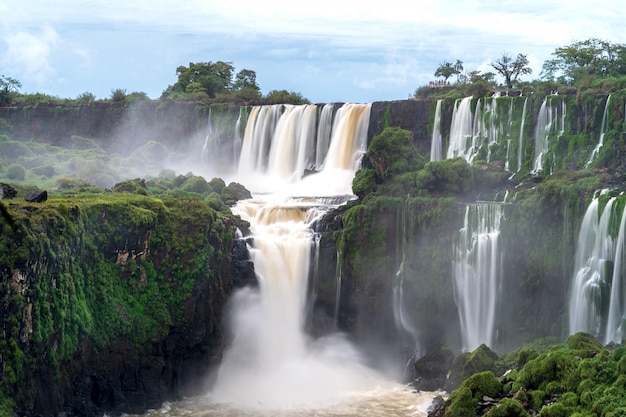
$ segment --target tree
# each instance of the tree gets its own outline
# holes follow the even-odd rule
[[[232,63],[220,61],[214,62],[210,62],[190,63],[188,67],[182,66],[177,67],[176,72],[178,78],[176,83],[168,88],[163,94],[166,97],[173,93],[192,93],[203,92],[207,94],[209,98],[215,98],[217,94],[222,94],[227,92],[231,89],[232,78],[234,67]]]
[[[458,59],[455,64],[445,61],[438,67],[434,73],[435,77],[444,77],[444,83],[447,83],[448,79],[453,75],[459,75],[463,69],[462,62]]]
[[[587,40],[575,42],[568,46],[557,48],[552,54],[553,58],[545,62],[542,69],[542,77],[548,80],[554,80],[556,76],[563,82],[568,84],[577,82],[586,77],[602,77],[626,75],[626,45],[613,43],[595,38],[591,38]]]
[[[532,69],[528,65],[528,61],[527,56],[520,53],[513,61],[513,57],[506,52],[504,52],[499,60],[491,63],[491,65],[498,73],[504,77],[506,86],[509,88],[513,88],[513,84],[521,75],[532,74]]]
[[[237,73],[232,88],[233,91],[237,97],[243,100],[248,101],[260,100],[262,98],[260,88],[257,84],[255,71],[244,69]]]
[[[17,94],[22,85],[18,80],[0,74],[0,105],[7,105],[11,103]]]
[[[272,90],[266,95],[265,99],[268,103],[281,104],[310,104],[309,100],[305,98],[298,92],[289,92],[286,90]]]

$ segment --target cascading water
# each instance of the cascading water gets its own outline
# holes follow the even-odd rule
[[[535,131],[535,151],[534,162],[532,172],[534,174],[542,173],[547,174],[551,174],[551,166],[545,167],[546,159],[549,152],[549,138],[553,135],[561,136],[565,128],[566,106],[565,101],[561,100],[559,105],[556,96],[546,96],[543,101],[539,111],[537,123]]]
[[[502,204],[490,203],[467,204],[463,227],[456,237],[453,250],[454,254],[453,269],[455,296],[458,309],[462,335],[463,347],[464,351],[472,351],[484,343],[493,349],[495,340],[494,331],[498,296],[500,289],[500,275],[502,255],[498,243],[500,232],[500,223],[504,216]]]
[[[449,143],[447,153],[447,158],[462,157],[471,162],[475,153],[475,148],[473,130],[473,115],[471,106],[472,98],[471,96],[456,101],[454,107],[452,117]]]
[[[594,334],[605,343],[614,342],[621,342],[623,334],[622,327],[625,311],[623,288],[623,271],[625,212],[619,213],[615,208],[619,197],[610,197],[601,211],[600,199],[607,191],[605,190],[596,194],[587,209],[581,224],[577,245],[573,279],[570,296],[569,323],[570,334],[582,331]],[[611,224],[615,223],[620,218],[618,231],[611,231]]]
[[[231,327],[234,336],[217,375],[215,387],[209,395],[210,399],[229,409],[270,409],[283,415],[285,409],[291,410],[285,415],[309,415],[308,409],[340,404],[348,399],[376,391],[380,393],[380,386],[399,390],[398,384],[391,384],[366,366],[359,352],[339,334],[332,334],[313,341],[304,331],[309,267],[314,238],[310,225],[324,212],[351,198],[350,184],[365,148],[370,105],[345,104],[336,114],[323,170],[318,173],[294,179],[293,170],[286,170],[282,178],[272,166],[279,163],[269,158],[267,166],[257,165],[256,175],[262,177],[281,178],[287,182],[273,184],[279,188],[270,194],[254,194],[252,199],[239,202],[233,211],[249,222],[255,245],[250,249],[259,281],[259,289],[242,289],[234,295]],[[292,141],[302,140],[303,129],[282,129],[284,117],[293,126],[307,126],[302,118],[311,120],[316,114],[309,106],[281,113],[267,153],[277,152],[285,158],[302,159],[303,154],[294,150],[292,142],[281,136],[289,136]],[[247,128],[259,133],[259,138],[246,133],[246,141],[264,141],[265,131],[249,123]],[[259,110],[253,109],[249,120],[266,123]],[[278,143],[289,148],[290,152],[274,151]],[[241,163],[258,160],[242,153]],[[320,183],[324,184],[325,194],[315,194]],[[295,161],[281,161],[288,167],[299,166]],[[244,147],[266,148],[244,141]],[[328,190],[335,190],[337,197],[329,199]]]
[[[438,99],[437,101],[434,118],[432,136],[431,140],[431,144],[430,161],[438,161],[442,159],[442,150],[443,148],[441,128],[442,118],[442,99]]]
[[[332,104],[325,104],[322,108],[319,119],[317,135],[315,169],[319,172],[323,167],[324,160],[330,144],[333,116],[335,105],[331,103]]]
[[[528,99],[525,97],[524,101],[522,113],[522,117],[520,125],[519,141],[518,148],[517,168],[516,172],[519,172],[521,168],[524,161],[523,159],[524,151],[524,130],[526,118],[527,106]]]
[[[407,247],[408,211],[408,205],[409,201],[407,195],[407,200],[400,206],[399,210],[397,230],[399,231],[399,237],[398,248],[395,253],[401,253],[401,259],[397,270],[393,279],[393,309],[396,328],[409,338],[410,346],[406,346],[405,351],[409,353],[405,359],[405,375],[411,375],[407,368],[412,364],[414,360],[422,355],[418,332],[409,315],[405,302],[404,291],[405,269]]]
[[[600,149],[603,145],[604,137],[608,127],[607,125],[608,113],[611,99],[611,95],[608,95],[603,114],[601,125],[601,129],[598,144],[597,144],[585,165],[585,168],[589,167],[595,158],[598,154]]]

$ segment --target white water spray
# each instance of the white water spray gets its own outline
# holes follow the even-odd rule
[[[585,168],[587,168],[591,165],[593,161],[597,156],[601,147],[603,146],[604,138],[606,132],[608,127],[607,118],[608,120],[608,113],[611,99],[611,95],[608,95],[603,114],[601,125],[601,129],[598,144],[597,144],[585,165]]]
[[[434,118],[433,129],[431,140],[431,146],[430,161],[438,161],[442,159],[442,150],[443,148],[441,128],[442,118],[442,99],[438,99],[437,101]]]
[[[323,171],[303,178],[293,178],[297,162],[283,159],[303,160],[303,155],[293,143],[308,135],[307,124],[316,114],[307,107],[289,110],[281,114],[271,143],[267,167],[257,163],[256,175],[260,177],[282,178],[291,185],[278,193],[258,195],[251,199],[239,202],[233,211],[250,223],[254,241],[251,252],[259,282],[259,290],[245,289],[238,292],[233,298],[232,327],[234,335],[231,347],[226,352],[211,398],[215,401],[233,404],[238,407],[272,409],[329,404],[344,400],[355,392],[371,389],[385,380],[365,365],[359,352],[339,334],[333,334],[313,341],[304,331],[309,269],[314,246],[311,224],[328,209],[345,200],[329,199],[327,193],[312,197],[293,197],[314,194],[321,183],[324,189],[348,190],[365,148],[370,106],[347,104],[337,111]],[[247,128],[259,133],[259,138],[246,133],[246,141],[265,141],[264,130],[249,124]],[[242,163],[259,160],[253,155],[242,154]],[[244,147],[263,149],[263,145],[244,142]],[[279,172],[273,168],[277,165],[287,165],[289,169]],[[283,161],[272,160],[272,152],[282,155]],[[253,109],[250,119],[262,113]],[[265,118],[256,117],[258,123],[266,123]]]
[[[472,351],[484,343],[493,349],[495,340],[494,335],[497,301],[499,297],[500,287],[501,254],[498,243],[500,232],[500,225],[503,215],[502,204],[490,203],[468,204],[466,210],[463,228],[459,231],[454,247],[453,274],[454,278],[455,298],[457,304],[462,333],[463,347],[464,351]]]

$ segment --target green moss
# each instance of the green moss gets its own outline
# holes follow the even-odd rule
[[[461,387],[453,392],[450,396],[445,412],[444,417],[471,417],[477,415],[476,410],[477,399],[472,394],[471,390],[466,387]]]
[[[499,404],[489,410],[485,415],[485,417],[530,417],[529,413],[525,411],[521,404],[517,401],[513,399],[507,398],[503,398]]]
[[[483,396],[494,397],[501,393],[502,387],[499,381],[495,376],[492,371],[485,371],[483,372],[475,373],[462,382],[461,386],[470,389],[473,397],[480,400]]]

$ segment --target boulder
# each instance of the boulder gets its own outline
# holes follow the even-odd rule
[[[25,197],[25,201],[30,202],[35,202],[39,203],[44,202],[46,201],[48,197],[47,195],[47,191],[43,190],[45,191],[32,191],[28,193]]]
[[[416,361],[414,365],[414,380],[412,384],[416,389],[426,391],[435,391],[441,389],[445,386],[447,379],[447,375],[454,360],[454,354],[447,347],[442,347],[434,351],[428,353],[424,356]]]

